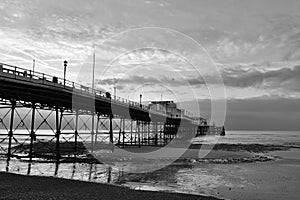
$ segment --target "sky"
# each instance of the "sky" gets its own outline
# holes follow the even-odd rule
[[[36,70],[63,77],[63,61],[68,60],[67,78],[91,87],[93,59],[94,52],[96,57],[96,88],[112,92],[115,86],[118,96],[138,101],[139,94],[143,93],[143,101],[160,100],[175,100],[181,107],[209,118],[211,114],[210,100],[223,98],[227,99],[227,114],[225,126],[229,129],[258,130],[300,130],[300,13],[300,1],[296,0],[150,0],[66,0],[62,1],[54,0],[0,0],[0,62],[31,69],[34,58],[36,62]],[[225,89],[225,95],[214,96],[212,90],[217,89]],[[222,84],[216,79],[219,74],[222,78]]]

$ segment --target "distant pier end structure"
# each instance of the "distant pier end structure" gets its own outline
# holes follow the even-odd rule
[[[182,118],[188,119],[194,122],[198,125],[196,136],[198,136],[210,134],[222,134],[221,129],[221,127],[211,126],[208,125],[206,119],[202,117],[197,117],[193,116],[193,114],[189,112],[184,109],[181,109],[177,108],[177,104],[173,101],[153,101],[149,104],[149,108],[151,112],[151,110],[155,110],[165,114],[166,115],[171,118],[175,118],[184,119]],[[225,135],[225,131],[223,126],[224,133]]]
[[[220,134],[219,129],[207,125],[206,119],[199,117],[194,117],[183,109],[179,109],[174,101],[153,101],[149,105],[145,105],[114,96],[107,92],[97,90],[54,76],[1,63],[0,65],[0,154],[9,157],[27,157],[31,159],[35,157],[52,156],[59,159],[83,151],[83,143],[93,153],[96,149],[114,145],[121,147],[132,146],[140,147],[145,146],[165,146],[177,137],[179,128],[190,135]],[[73,105],[74,96],[81,101]]]

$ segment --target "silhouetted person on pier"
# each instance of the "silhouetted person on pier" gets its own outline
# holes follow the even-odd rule
[[[106,94],[106,98],[110,98],[111,100],[111,94],[108,92],[104,93]]]

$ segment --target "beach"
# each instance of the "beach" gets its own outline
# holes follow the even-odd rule
[[[70,199],[74,200],[91,199],[103,199],[107,200],[122,199],[145,199],[143,200],[152,199],[179,200],[183,199],[190,200],[202,200],[217,199],[215,198],[196,195],[179,194],[163,192],[140,191],[134,190],[124,187],[116,186],[105,184],[100,184],[77,181],[47,177],[26,176],[7,173],[0,172],[0,199]]]

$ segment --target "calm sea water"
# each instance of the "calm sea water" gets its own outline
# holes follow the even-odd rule
[[[287,145],[291,145],[300,146],[300,131],[226,131],[226,136],[222,137],[210,136],[200,137],[193,139],[193,143],[222,143],[235,144],[239,143],[244,144],[268,144]]]

